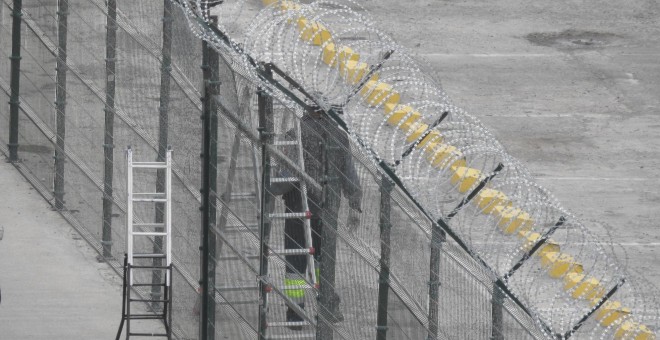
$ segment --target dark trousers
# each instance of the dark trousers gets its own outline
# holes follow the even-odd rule
[[[285,234],[284,245],[284,249],[300,249],[304,248],[305,242],[304,221],[301,219],[285,219],[284,234]],[[314,257],[316,261],[320,260],[322,244],[321,236],[322,234],[322,222],[320,218],[321,209],[315,199],[308,199],[308,206],[312,216],[310,221],[312,238],[312,245],[315,250]],[[287,213],[296,213],[303,212],[301,193],[297,187],[282,196],[283,197]],[[285,260],[290,265],[286,267],[286,273],[299,273],[304,276],[307,265],[307,257],[300,255],[286,255]]]

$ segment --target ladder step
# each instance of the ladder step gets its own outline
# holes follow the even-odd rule
[[[256,193],[254,192],[238,192],[236,193],[232,193],[231,196],[232,199],[245,199],[254,198],[256,197]]]
[[[244,291],[257,290],[260,288],[257,286],[216,286],[216,290],[224,292],[239,291]]]
[[[165,223],[133,223],[133,226],[136,227],[165,227]]]
[[[273,213],[269,214],[269,217],[275,219],[285,219],[302,218],[309,219],[311,218],[311,214],[310,210],[305,212],[285,213]]]
[[[292,249],[271,250],[270,256],[273,256],[274,254],[281,255],[312,255],[315,253],[315,249],[312,247],[313,248],[293,249]]]
[[[242,258],[238,256],[222,256],[220,257],[216,257],[217,261],[231,261],[242,260]],[[244,258],[249,260],[258,259],[261,257],[258,255],[245,255]]]
[[[306,326],[310,325],[310,323],[306,321],[299,321],[295,322],[270,322],[266,325],[269,327],[279,327],[302,326]]]
[[[167,167],[167,163],[165,162],[133,162],[132,165],[133,168],[143,168],[162,169],[166,169]]]
[[[132,320],[150,320],[154,319],[155,320],[159,319],[163,319],[163,315],[145,314],[134,314],[132,315],[128,315],[128,318]]]
[[[133,198],[132,201],[135,202],[167,202],[167,199],[163,198]]]
[[[130,268],[133,269],[145,269],[162,270],[166,270],[170,268],[171,267],[163,266],[139,266],[131,265]]]
[[[166,236],[168,235],[167,232],[132,232],[133,236]]]
[[[295,177],[275,177],[270,179],[271,183],[283,183],[298,182],[299,180],[299,178]]]
[[[298,145],[298,142],[296,141],[275,141],[274,144],[276,146],[285,146],[294,145]]]
[[[153,253],[134,253],[133,256],[133,258],[165,258],[166,256],[166,254]]]
[[[135,336],[152,337],[168,337],[168,334],[164,333],[129,333],[129,336]]]
[[[166,193],[162,192],[151,192],[135,193],[134,191],[133,195],[136,196],[160,196],[165,197],[166,195]]]
[[[158,283],[156,284],[152,283],[133,283],[132,286],[135,287],[156,287],[160,286],[164,287],[167,285],[164,283]]]
[[[170,302],[170,300],[168,299],[129,299],[130,302],[146,302],[159,303]]]
[[[287,340],[302,339],[313,339],[317,336],[316,335],[315,333],[311,333],[307,334],[301,334],[291,335],[287,334],[283,335],[275,335],[267,336],[266,339],[269,340],[278,340],[283,339]]]

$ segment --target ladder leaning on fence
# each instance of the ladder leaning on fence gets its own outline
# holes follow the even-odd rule
[[[221,255],[216,258],[220,262],[241,260],[247,262],[258,259],[263,270],[258,286],[229,285],[216,288],[225,298],[235,292],[241,295],[248,290],[262,291],[258,300],[237,300],[228,298],[227,304],[239,305],[246,304],[259,306],[261,318],[259,330],[260,339],[289,339],[293,336],[286,329],[303,329],[314,325],[315,318],[313,305],[301,309],[302,299],[296,299],[293,295],[300,291],[310,292],[308,296],[313,304],[316,297],[317,280],[315,267],[314,250],[307,195],[307,184],[296,177],[277,170],[275,176],[271,176],[271,159],[262,159],[263,164],[259,165],[256,147],[251,145],[250,166],[242,166],[238,164],[241,158],[239,149],[242,142],[239,134],[235,134],[231,149],[231,154],[225,189],[222,195],[223,203],[218,224],[219,234],[222,241],[217,254],[223,252],[225,242],[232,243],[229,236],[239,234],[238,241],[254,237],[257,242],[262,236],[266,246],[258,254],[247,255],[242,251],[234,251],[229,256]],[[278,148],[301,172],[305,171],[299,119],[293,119],[293,134],[277,138],[267,138],[267,143],[272,147]],[[294,219],[301,220],[304,240],[293,249],[277,246],[282,240],[271,240],[271,225],[280,226],[284,223],[270,223],[276,220],[285,221]],[[273,186],[293,186],[300,197],[301,206],[300,211],[274,211],[274,194]],[[228,205],[237,200],[243,201],[252,200],[251,206],[259,208],[259,220],[254,222],[245,220],[236,225],[229,223]],[[245,192],[233,192],[233,182],[247,176],[254,176],[255,193]],[[296,257],[304,257],[305,271],[286,274],[284,267],[291,267],[290,260]],[[295,339],[315,338],[315,332],[311,328],[309,332],[295,332]],[[291,316],[280,312],[279,303],[273,304],[277,300],[290,309],[289,314],[295,313],[295,321],[287,320],[287,315],[291,320]],[[283,131],[288,125],[288,118],[285,113],[281,122]],[[249,170],[250,174],[238,174],[244,170]],[[274,137],[271,133],[263,134]],[[284,285],[279,281],[283,279]]]
[[[274,220],[278,219],[285,220],[296,219],[301,221],[304,235],[302,244],[297,244],[293,247],[286,247],[281,250],[274,250],[268,247],[267,256],[263,256],[262,261],[268,261],[270,257],[277,257],[281,260],[284,256],[287,270],[284,274],[284,285],[278,290],[276,295],[282,298],[287,306],[286,320],[273,321],[273,316],[268,306],[270,298],[273,293],[272,287],[265,290],[266,318],[262,325],[261,333],[269,333],[268,339],[277,338],[272,332],[267,332],[266,328],[283,327],[299,330],[312,324],[307,320],[315,320],[311,307],[303,308],[307,291],[312,293],[311,298],[315,300],[318,286],[314,254],[315,250],[312,240],[311,213],[308,204],[307,184],[299,178],[280,169],[274,177],[269,177],[268,184],[264,192],[271,191],[276,185],[289,184],[296,188],[290,191],[300,196],[300,211],[268,212],[262,215],[264,219]],[[304,156],[300,120],[293,118],[294,128],[292,137],[288,132],[285,140],[272,140],[272,145],[281,149],[283,155],[292,155],[291,159],[301,173],[305,171]],[[305,267],[304,272],[300,272],[293,266],[291,258],[304,257]],[[302,333],[296,334],[295,338],[315,338],[316,333],[312,332],[308,334]],[[280,275],[272,275],[268,271],[271,266],[265,265],[266,271],[265,276],[272,278]],[[273,226],[272,222],[263,224]]]
[[[122,318],[116,338],[118,340],[121,336],[124,324],[126,325],[126,339],[132,337],[158,337],[171,339],[172,286],[171,221],[171,175],[172,165],[171,150],[168,148],[164,162],[132,162],[132,151],[129,146],[127,153],[127,250],[124,261],[123,299],[122,308]],[[134,193],[134,173],[135,169],[160,170],[165,170],[165,192],[144,192]],[[134,215],[134,206],[135,202],[158,204],[162,205],[164,216],[163,222],[143,222]],[[144,324],[140,322],[132,325],[131,322],[153,320],[160,321],[156,326],[165,330],[156,333],[152,329],[156,324]],[[145,309],[150,312],[135,312],[136,304],[144,304],[140,310]],[[152,245],[152,251],[144,251],[144,244]],[[141,292],[142,288],[151,288],[149,293]],[[162,294],[154,294],[154,290],[159,292],[162,288]],[[132,326],[141,328],[136,331],[132,330]]]

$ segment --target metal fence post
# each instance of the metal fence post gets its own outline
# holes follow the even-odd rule
[[[271,97],[260,88],[258,94],[259,129],[262,155],[261,200],[260,223],[260,265],[259,272],[260,280],[258,281],[259,289],[259,340],[266,340],[267,323],[268,301],[267,297],[270,287],[264,280],[268,274],[268,259],[271,223],[269,217],[269,215],[273,201],[270,194],[270,174],[271,170],[270,155],[267,145],[272,144],[273,122],[272,118],[273,114],[273,102]],[[268,77],[272,77],[271,69],[266,65],[265,73]]]
[[[386,175],[381,175],[380,195],[380,214],[379,218],[381,251],[380,260],[380,266],[378,292],[377,327],[377,340],[387,340],[388,323],[387,316],[389,298],[390,259],[391,229],[390,215],[391,209],[391,194],[394,184]]]
[[[338,150],[340,147],[334,144],[334,138],[325,138],[325,142],[320,146],[323,171],[322,189],[321,216],[322,229],[321,233],[322,244],[321,257],[319,265],[319,281],[318,312],[319,316],[317,326],[317,339],[322,340],[332,340],[334,336],[332,323],[335,319],[334,311],[339,307],[335,304],[339,303],[335,287],[336,259],[337,221],[337,212],[339,205],[337,194],[340,190],[336,187],[338,183],[339,178],[336,173],[332,172],[330,165],[331,160],[330,151]]]
[[[216,239],[215,234],[211,233],[216,223],[217,161],[218,124],[217,115],[217,106],[212,98],[219,93],[219,76],[218,72],[219,58],[216,52],[208,42],[202,41],[203,54],[202,67],[204,83],[202,107],[203,125],[202,200],[203,204],[202,229],[202,266],[201,270],[202,302],[200,339],[214,340],[215,332],[215,255]],[[210,24],[217,25],[217,16],[210,16]]]
[[[158,149],[157,162],[165,162],[168,145],[168,138],[169,118],[168,114],[170,95],[171,65],[172,29],[172,5],[170,0],[163,0],[162,37],[162,58],[160,78],[159,119]],[[156,192],[165,193],[166,169],[158,169],[156,176]],[[165,218],[164,214],[165,208],[165,204],[161,202],[155,203],[155,223],[165,223]],[[154,240],[153,253],[162,253],[163,237],[157,236]],[[162,294],[161,287],[153,285],[151,295],[154,300],[158,300]],[[160,271],[154,271],[152,275],[152,283],[157,284],[161,282],[162,276]],[[153,258],[153,266],[162,266],[162,258]],[[164,227],[156,227],[155,232],[164,232]]]
[[[442,243],[446,238],[445,234],[437,223],[433,222],[432,225],[432,231],[430,255],[430,278],[428,283],[429,287],[429,306],[428,315],[429,331],[427,339],[431,340],[438,338],[439,316],[438,312],[439,308],[439,294],[440,280],[439,276],[440,266],[440,259]]]
[[[22,11],[22,0],[13,0],[12,23],[12,53],[10,57],[11,62],[10,85],[10,103],[9,141],[8,145],[9,151],[9,162],[18,162],[18,131],[19,117],[18,119],[20,101],[19,100],[20,66],[21,56],[20,52],[21,46],[21,33]]]
[[[504,295],[496,283],[494,283],[491,304],[491,315],[492,319],[491,330],[491,340],[504,340],[503,329],[503,311]]]
[[[113,197],[114,135],[115,95],[115,90],[116,34],[117,30],[116,19],[116,0],[108,0],[107,4],[106,55],[106,98],[104,111],[105,115],[104,152],[104,182],[103,205],[103,219],[102,234],[103,258],[112,258],[112,233],[111,235],[112,221]]]
[[[68,0],[58,0],[58,55],[56,67],[56,80],[57,84],[56,89],[56,134],[55,165],[54,193],[55,203],[55,210],[62,210],[64,207],[64,179],[65,175],[64,171],[64,167],[66,159],[65,140],[66,128],[66,107],[67,57],[67,38]]]

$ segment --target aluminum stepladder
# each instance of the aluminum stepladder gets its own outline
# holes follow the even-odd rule
[[[124,262],[122,317],[116,339],[120,339],[124,324],[126,324],[126,339],[132,337],[157,337],[171,339],[172,287],[172,259],[171,248],[172,244],[171,215],[171,174],[172,167],[171,148],[166,151],[165,162],[134,162],[131,147],[126,151],[127,163],[127,251]],[[144,192],[134,193],[134,183],[133,178],[135,169],[165,169],[165,192]],[[164,213],[164,219],[162,223],[135,221],[134,210],[134,202],[163,203]],[[140,331],[134,333],[131,329],[131,321],[139,320],[160,320],[165,331],[159,332],[148,332]],[[161,242],[161,252],[142,252],[135,247],[137,243],[145,244],[145,240],[149,243]],[[137,303],[145,303],[147,309],[151,309],[154,313],[134,313],[131,308]],[[143,288],[154,288],[159,287],[163,289],[162,298],[139,290]],[[139,282],[139,277],[148,278],[148,282]],[[160,282],[153,282],[154,275],[161,278]],[[145,272],[153,275],[134,275],[141,272]],[[136,263],[149,260],[153,261],[146,264]],[[151,298],[144,298],[147,294]]]
[[[269,333],[268,328],[283,327],[302,327],[314,324],[315,317],[310,313],[311,308],[302,309],[286,295],[285,289],[300,289],[313,293],[315,298],[318,286],[315,273],[314,250],[312,242],[311,215],[307,199],[307,184],[298,176],[276,177],[271,177],[271,159],[266,143],[282,149],[284,155],[293,155],[290,160],[295,164],[300,172],[305,173],[300,121],[298,117],[294,117],[295,140],[275,140],[274,135],[273,99],[263,91],[258,91],[259,128],[262,144],[262,204],[260,232],[260,271],[259,276],[260,298],[260,313],[259,332],[260,340],[273,339],[296,339],[315,338],[315,332],[304,333],[300,332],[278,335]],[[304,243],[300,249],[291,249],[273,250],[270,246],[271,221],[276,219],[299,219],[303,220],[304,236]],[[273,276],[269,271],[269,258],[275,257],[280,260],[287,256],[306,256],[306,273],[298,273],[304,278],[305,284],[298,286],[284,286],[273,282]],[[272,184],[295,183],[301,196],[302,211],[296,212],[272,212],[272,196],[269,194]],[[271,310],[269,306],[272,294],[282,298],[287,306],[295,311],[304,320],[299,322],[277,321],[269,321],[268,316]],[[286,129],[285,115],[282,119],[282,130]],[[290,148],[296,148],[293,154]]]
[[[251,150],[252,166],[241,166],[237,165],[239,157],[249,157],[240,153],[241,139],[237,132],[233,140],[226,185],[221,195],[222,201],[217,233],[221,242],[218,248],[218,254],[224,249],[231,249],[230,256],[217,256],[218,264],[222,261],[242,261],[247,264],[250,260],[260,260],[259,286],[241,286],[234,284],[215,288],[226,299],[228,304],[240,305],[245,304],[258,305],[260,310],[260,339],[293,339],[314,338],[313,331],[306,336],[301,332],[291,332],[287,335],[266,334],[267,328],[280,328],[290,326],[303,326],[311,323],[307,322],[294,324],[283,321],[266,321],[268,314],[274,314],[273,309],[269,307],[269,300],[281,297],[286,305],[295,306],[301,314],[307,313],[305,320],[316,320],[310,313],[311,308],[304,311],[286,296],[281,280],[284,276],[283,272],[268,272],[269,259],[284,263],[284,255],[307,256],[307,269],[303,275],[308,284],[301,287],[285,287],[290,289],[297,288],[313,290],[316,286],[315,268],[307,200],[307,185],[295,177],[271,178],[271,160],[267,150],[260,161],[255,145]],[[284,250],[270,246],[270,219],[286,219],[288,218],[300,218],[304,221],[305,243],[300,250]],[[301,212],[287,214],[274,212],[273,198],[269,192],[270,183],[299,183],[301,198],[304,205]],[[299,170],[304,172],[303,150],[300,138],[300,124],[294,117],[295,140],[278,140],[266,137],[270,133],[262,133],[262,140],[291,156],[291,162],[296,163]],[[259,223],[253,224],[249,221],[241,221],[238,226],[228,222],[229,208],[227,207],[232,201],[245,200],[256,199],[254,206],[259,215]],[[253,239],[255,243],[263,242],[259,253],[247,255],[231,247],[224,247],[222,243],[231,244],[230,234],[242,234]],[[256,196],[249,192],[234,192],[232,184],[241,170],[251,170],[254,179]],[[245,106],[235,120],[242,120],[246,126],[255,126],[244,121],[250,112],[259,111],[261,116],[267,109],[272,113],[272,103],[263,93],[259,93],[258,109],[255,110],[254,104]],[[244,292],[250,290],[259,291],[259,300],[231,300],[227,298],[233,292]],[[286,114],[281,116],[282,132],[288,127]],[[244,103],[250,103],[250,94],[240,100]],[[270,118],[267,131],[273,131],[273,122]],[[286,112],[278,106],[277,111]],[[273,319],[272,315],[267,319]],[[268,184],[264,187],[262,183]]]

